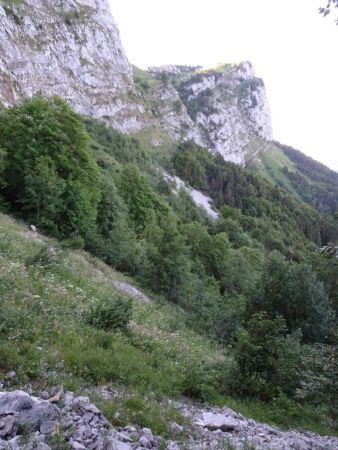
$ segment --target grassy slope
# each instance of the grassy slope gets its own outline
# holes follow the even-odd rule
[[[298,170],[292,161],[284,154],[282,150],[272,143],[268,143],[266,148],[259,155],[261,163],[256,165],[256,169],[260,175],[267,179],[273,184],[277,183],[284,187],[299,199],[301,198],[292,186],[290,181],[285,175],[282,171],[283,167],[287,167],[290,171],[295,172]]]
[[[0,373],[14,369],[18,375],[16,381],[19,387],[29,380],[33,380],[42,387],[61,383],[66,388],[81,392],[84,386],[107,383],[128,388],[138,399],[134,408],[148,411],[149,424],[162,433],[169,418],[162,418],[157,414],[158,400],[165,396],[175,396],[180,394],[184,380],[192,367],[198,366],[202,362],[213,364],[223,360],[223,354],[203,337],[197,335],[185,327],[181,311],[174,307],[159,301],[144,305],[135,300],[133,304],[133,319],[130,325],[130,331],[126,335],[97,330],[83,323],[83,315],[90,307],[104,298],[124,295],[112,285],[114,280],[124,278],[103,263],[82,251],[62,251],[57,242],[39,235],[35,236],[24,226],[4,215],[0,215]],[[56,249],[56,256],[47,257],[46,249]],[[32,260],[40,251],[42,256],[38,262]],[[145,406],[144,394],[152,396]],[[123,410],[124,405],[120,404],[118,409]],[[126,422],[131,420],[127,413]]]
[[[250,167],[274,184],[276,183],[289,191],[300,200],[308,203],[315,207],[316,201],[322,200],[325,207],[330,204],[328,196],[334,197],[337,191],[337,187],[338,174],[335,178],[333,170],[332,172],[325,166],[315,161],[298,151],[291,149],[296,154],[300,154],[300,162],[290,156],[277,144],[270,142],[265,149],[259,152],[259,161],[248,162]],[[297,183],[293,183],[282,170],[286,167],[290,173],[298,174],[308,185],[307,189]],[[314,196],[312,203],[308,200]]]
[[[90,307],[104,298],[113,298],[122,293],[113,286],[113,280],[125,280],[123,276],[85,252],[63,250],[55,240],[31,233],[27,227],[0,213],[0,371],[17,370],[16,385],[20,387],[26,382],[34,380],[38,390],[57,384],[78,392],[88,389],[94,399],[115,425],[124,425],[130,423],[151,427],[154,432],[166,436],[170,435],[168,424],[174,420],[182,425],[185,421],[174,408],[163,402],[166,397],[176,397],[182,393],[182,386],[186,380],[197,374],[202,362],[210,368],[226,361],[223,352],[205,338],[194,333],[185,326],[181,309],[155,299],[151,304],[143,304],[133,300],[133,318],[127,335],[97,330],[83,323],[83,315]],[[226,404],[247,415],[262,421],[279,424],[285,427],[296,426],[310,429],[325,434],[335,434],[336,430],[326,425],[323,413],[286,404],[261,405],[256,402],[238,402],[217,395],[217,403]],[[127,395],[108,401],[98,396],[94,386],[103,384],[129,391]],[[213,376],[213,369],[202,381],[199,374],[193,381],[194,385],[200,382],[208,384],[208,376]],[[47,250],[51,248],[57,251],[49,256]],[[38,254],[42,257],[33,259]]]

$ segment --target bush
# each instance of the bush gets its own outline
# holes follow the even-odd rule
[[[187,368],[183,376],[182,383],[180,389],[182,394],[190,398],[203,401],[217,401],[219,394],[219,382],[223,369],[220,365],[212,364],[202,361],[198,364],[195,364]]]
[[[338,418],[338,334],[335,341],[330,345],[318,344],[307,348],[304,357],[304,368],[302,388],[302,393],[306,400],[316,403],[328,404],[332,417]]]
[[[316,275],[308,265],[291,263],[276,250],[270,254],[256,289],[253,290],[251,296],[251,304],[254,312],[265,310],[271,318],[280,315],[285,319],[287,327],[291,331],[301,329],[304,342],[320,342],[326,340],[332,329],[334,318],[334,312],[332,309],[326,292],[323,283],[318,280]]]
[[[26,267],[34,266],[41,268],[49,268],[60,263],[62,259],[62,252],[58,249],[48,246],[44,246],[35,254],[26,258],[25,263]]]
[[[85,318],[86,323],[98,329],[101,329],[107,331],[114,330],[127,331],[128,324],[132,317],[132,300],[119,297],[112,299],[114,300],[109,299],[102,301],[92,308],[91,309]]]
[[[100,193],[100,175],[98,167],[89,149],[89,139],[81,119],[65,102],[56,97],[49,99],[36,97],[26,100],[21,104],[8,109],[0,116],[0,172],[2,166],[1,155],[5,154],[3,172],[4,187],[0,186],[4,197],[13,210],[45,231],[61,238],[67,238],[79,235],[86,236],[94,229]]]
[[[241,332],[235,351],[235,361],[237,365],[233,372],[232,383],[235,390],[241,395],[255,397],[265,401],[270,401],[281,393],[293,396],[300,383],[300,368],[301,356],[300,333],[288,335],[284,319],[280,316],[271,320],[264,311],[254,315],[248,323],[246,329]]]

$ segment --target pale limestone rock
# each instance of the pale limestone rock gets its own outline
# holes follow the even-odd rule
[[[139,108],[128,100],[128,94],[135,92],[132,70],[122,47],[117,26],[110,12],[108,0],[52,0],[45,2],[38,0],[27,0],[21,4],[7,6],[14,14],[5,14],[6,0],[0,0],[0,100],[6,105],[11,105],[17,99],[39,93],[46,95],[58,95],[65,99],[81,114],[103,119],[122,131],[131,132],[144,127]]]
[[[222,414],[218,414],[211,412],[204,412],[200,420],[196,421],[196,425],[201,426],[207,428],[211,430],[221,430],[225,432],[239,430],[239,422],[231,416],[227,416]]]
[[[182,70],[180,66],[175,71],[173,66],[165,66],[158,68],[151,68],[149,72],[163,82],[155,87],[155,97],[160,100],[159,108],[161,120],[161,124],[175,140],[192,140],[196,143],[207,148],[212,152],[220,153],[224,159],[242,165],[249,159],[255,157],[254,150],[251,146],[251,141],[270,141],[273,137],[268,102],[263,81],[255,76],[252,65],[248,61],[238,65],[230,66],[215,70]]]
[[[174,191],[176,195],[181,188],[189,194],[196,205],[197,206],[205,210],[208,216],[216,221],[219,217],[219,214],[212,209],[213,200],[208,196],[197,190],[189,186],[181,179],[177,176],[172,176],[167,172],[163,172],[164,179],[170,183],[174,184],[175,188]]]

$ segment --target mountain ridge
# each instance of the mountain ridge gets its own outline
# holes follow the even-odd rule
[[[159,145],[168,139],[179,140],[191,139],[212,151],[221,153],[224,158],[242,165],[256,153],[251,151],[251,141],[257,139],[272,140],[272,133],[268,105],[262,80],[256,78],[251,64],[246,62],[237,66],[225,65],[215,70],[199,71],[194,68],[184,69],[180,66],[169,66],[159,69],[152,68],[148,74],[148,83],[134,83],[133,71],[122,46],[117,25],[114,20],[107,0],[52,0],[48,2],[41,0],[0,0],[0,99],[7,107],[22,98],[39,93],[46,95],[58,95],[68,101],[79,113],[97,118],[125,133],[144,133],[150,144]],[[158,136],[164,133],[168,135],[163,139]],[[185,80],[180,76],[185,73]]]

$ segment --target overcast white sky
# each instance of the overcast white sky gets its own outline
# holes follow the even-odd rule
[[[275,139],[294,147],[337,170],[338,169],[338,27],[334,23],[333,16],[323,19],[318,13],[318,7],[325,5],[326,0],[109,0],[113,14],[119,26],[123,44],[130,62],[146,69],[147,65],[179,64],[213,66],[220,62],[236,62],[248,60],[254,65],[257,75],[264,79],[270,104]]]

